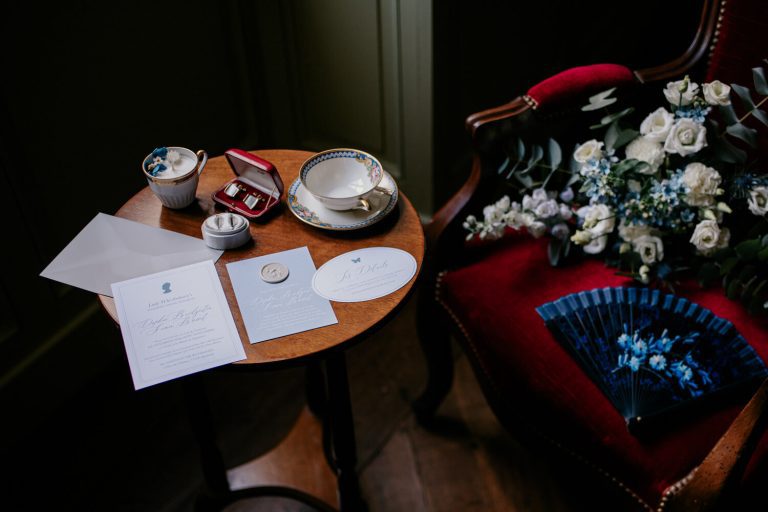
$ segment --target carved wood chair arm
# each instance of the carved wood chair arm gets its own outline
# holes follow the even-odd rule
[[[671,488],[665,496],[667,512],[702,512],[716,510],[724,490],[730,485],[734,484],[741,476],[751,453],[764,430],[765,424],[768,417],[768,379],[766,379],[704,460],[681,484],[679,489]]]

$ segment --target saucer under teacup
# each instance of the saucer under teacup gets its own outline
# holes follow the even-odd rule
[[[356,230],[370,226],[382,220],[393,210],[397,203],[399,194],[397,184],[390,174],[384,171],[380,183],[382,188],[392,192],[391,195],[384,192],[375,191],[367,197],[370,204],[370,211],[358,210],[335,210],[327,208],[312,194],[305,188],[300,179],[295,180],[288,191],[287,200],[290,211],[301,221],[321,229],[340,231]]]

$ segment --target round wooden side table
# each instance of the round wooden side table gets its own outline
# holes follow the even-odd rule
[[[356,450],[344,350],[365,337],[392,317],[412,291],[416,277],[400,290],[375,300],[353,303],[332,302],[332,306],[338,320],[337,324],[253,344],[249,341],[226,267],[227,263],[306,246],[317,268],[337,255],[361,248],[379,246],[399,248],[412,254],[418,263],[417,277],[421,269],[425,247],[423,230],[417,213],[405,195],[400,193],[397,206],[386,218],[362,230],[348,231],[322,230],[299,221],[285,205],[288,188],[297,177],[300,165],[314,153],[294,150],[261,150],[253,153],[275,164],[285,186],[283,204],[263,218],[251,222],[250,229],[253,241],[240,248],[226,251],[215,264],[246,353],[246,359],[229,365],[229,369],[258,370],[300,364],[308,368],[308,404],[311,410],[322,417],[326,458],[337,480],[337,506],[342,512],[364,510],[356,473]],[[328,501],[291,487],[273,485],[232,490],[226,469],[214,442],[214,429],[209,417],[201,380],[194,375],[184,378],[196,435],[200,444],[207,490],[207,503],[216,509],[245,497],[272,494],[287,496],[307,503],[321,510],[333,510]],[[118,209],[117,216],[149,225],[201,238],[201,223],[209,216],[223,211],[212,199],[212,194],[235,175],[224,157],[211,158],[200,177],[196,202],[182,210],[164,208],[147,186]],[[108,315],[118,322],[113,298],[98,296]]]

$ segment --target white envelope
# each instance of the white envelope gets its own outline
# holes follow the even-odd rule
[[[105,214],[99,213],[61,252],[42,272],[41,276],[103,295],[112,296],[110,284],[207,260],[217,261],[224,251],[208,248],[201,239],[123,219]]]

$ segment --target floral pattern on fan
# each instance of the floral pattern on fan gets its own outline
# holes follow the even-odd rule
[[[564,347],[631,426],[644,418],[655,416],[683,405],[699,401],[711,395],[753,383],[768,373],[762,360],[730,322],[715,315],[709,310],[680,297],[655,290],[617,287],[599,289],[571,294],[538,307],[538,312],[557,341]]]

